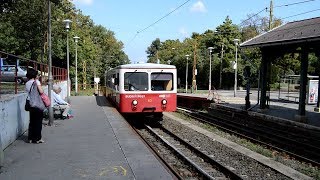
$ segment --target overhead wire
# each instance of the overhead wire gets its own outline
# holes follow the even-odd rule
[[[130,44],[138,35],[139,34],[144,31],[153,26],[162,20],[167,17],[174,12],[186,4],[190,1],[192,0],[188,0],[186,1],[180,5],[176,8],[171,11],[162,17],[160,18],[156,21],[152,23],[146,27],[138,31],[137,32],[134,37],[130,40],[128,44]]]
[[[292,3],[282,5],[274,6],[274,8],[284,7],[288,7],[289,6],[301,4],[310,2],[315,1],[317,0],[306,0],[304,1],[303,1]]]
[[[286,7],[294,5],[302,4],[311,2],[316,1],[318,0],[304,0],[306,1],[301,1],[287,4],[279,5],[278,6],[274,6],[274,8]],[[313,10],[312,10],[301,13],[289,16],[283,18],[279,18],[279,20],[287,19],[293,17],[309,13],[317,11],[319,11],[320,9],[315,9]],[[260,11],[247,19],[243,21],[238,25],[240,25],[245,22],[252,18],[253,17],[261,13],[264,10]],[[267,10],[265,11],[268,11],[268,8],[263,8]],[[263,24],[261,23],[262,24],[257,24],[258,26]]]
[[[134,37],[132,38],[128,44],[130,44],[138,35],[140,33],[146,30],[159,22],[177,10],[183,6],[191,0],[188,0],[176,8],[159,19],[153,23],[143,29],[142,29],[136,33]],[[318,0],[304,0],[306,1],[301,1],[292,3],[275,6],[274,7],[274,8],[278,8],[291,6],[301,4],[312,2]],[[238,24],[240,26],[245,22],[249,20],[258,15],[264,11],[268,11],[268,7],[266,7],[264,8],[246,19],[242,21]],[[285,17],[279,19],[281,20],[297,16],[313,12],[318,11],[320,10],[320,9],[316,9],[312,10],[297,14],[290,16]],[[261,23],[260,25],[262,25]]]
[[[285,19],[297,16],[309,13],[313,12],[318,11],[320,10],[320,8],[318,9],[316,9],[308,11],[301,13],[289,16],[282,18],[281,17],[282,20]]]
[[[180,8],[190,1],[191,0],[188,0],[186,1],[182,4],[173,10],[162,17],[156,21],[145,28],[137,32],[138,33],[140,33],[144,31],[154,25],[161,21],[161,20],[165,18]]]
[[[240,25],[245,22],[258,15],[262,12],[265,11],[269,10],[268,9],[267,7],[263,8],[262,10],[257,13],[242,21],[239,25]]]
[[[320,11],[320,8],[316,9],[304,12],[289,16],[283,18],[279,18],[279,20],[282,20],[297,16],[305,14],[310,13],[317,11]],[[262,25],[264,24],[262,23],[258,24],[257,25],[257,26]]]
[[[316,0],[303,0],[305,1],[301,1],[292,3],[286,4],[275,6],[273,7],[276,8],[287,7],[289,6],[301,4],[307,3],[315,1],[318,1]],[[242,21],[239,25],[240,25],[245,22],[256,16],[265,10],[268,11],[268,8],[266,7],[257,13],[253,15],[245,20]],[[300,15],[309,13],[314,11],[318,11],[316,10],[313,10],[299,14],[290,16],[284,18],[280,18],[280,19],[284,19]]]

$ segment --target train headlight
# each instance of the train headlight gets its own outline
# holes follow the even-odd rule
[[[166,105],[167,104],[167,100],[163,99],[162,101],[162,105]]]
[[[133,100],[132,103],[132,105],[136,106],[138,103],[138,101],[137,100]]]

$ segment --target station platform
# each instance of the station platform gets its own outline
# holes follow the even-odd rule
[[[94,179],[174,179],[169,172],[146,146],[130,127],[128,123],[122,117],[107,101],[103,96],[93,96],[79,97],[71,97],[71,101],[74,118],[65,120],[55,120],[55,126],[44,126],[42,132],[45,143],[39,144],[32,144],[26,143],[27,137],[26,133],[11,145],[3,151],[5,155],[4,164],[1,170],[0,177],[1,180],[18,180],[22,179],[26,180],[43,179],[49,180]]]
[[[250,100],[252,108],[253,107],[251,111],[253,111],[272,116],[285,119],[296,122],[301,123],[296,120],[295,116],[298,112],[299,106],[298,102],[292,101],[288,101],[279,99],[279,93],[275,91],[270,93],[269,108],[262,112],[259,109],[259,105],[257,105],[258,91],[252,90],[250,96]],[[190,94],[192,93],[178,93],[178,95],[189,96],[200,97],[217,100],[220,104],[240,109],[244,109],[245,105],[245,101],[246,91],[244,90],[238,90],[235,98],[233,90],[216,90],[212,93],[204,93],[200,94],[196,93]],[[320,113],[314,111],[315,105],[306,105],[306,116],[307,120],[302,124],[307,124],[313,126],[320,127]]]

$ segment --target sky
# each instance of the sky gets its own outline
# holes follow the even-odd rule
[[[240,24],[243,20],[247,19],[249,14],[256,14],[265,8],[270,6],[270,0],[176,0],[79,0],[72,0],[77,9],[81,10],[83,14],[90,16],[96,25],[101,25],[115,33],[116,38],[124,43],[124,51],[128,56],[132,63],[139,62],[147,62],[147,57],[146,50],[157,37],[162,41],[173,39],[178,39],[182,41],[187,37],[190,37],[193,32],[202,33],[209,29],[214,30],[217,26],[221,25],[228,15],[234,24]],[[274,7],[274,16],[278,18],[284,18],[283,21],[288,22],[320,16],[320,0],[273,0]],[[269,17],[269,12],[263,11],[258,15],[264,17]],[[175,11],[161,20],[160,19],[172,11]],[[282,6],[290,4],[289,6]]]

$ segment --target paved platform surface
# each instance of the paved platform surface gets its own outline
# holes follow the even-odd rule
[[[270,92],[270,97],[269,108],[265,111],[261,113],[265,114],[286,119],[297,122],[294,116],[298,114],[299,103],[298,105],[298,99],[296,103],[293,98],[288,100],[290,101],[286,101],[281,98],[286,98],[285,93],[280,94],[280,100],[279,97],[279,92]],[[225,105],[237,108],[244,109],[245,105],[245,101],[246,91],[244,90],[237,91],[236,97],[234,97],[234,90],[214,90],[214,95],[209,93],[203,94],[178,93],[178,94],[185,95],[202,97],[211,98],[216,98],[220,99],[220,103]],[[315,105],[306,105],[306,112],[307,120],[305,123],[309,125],[320,127],[320,113],[314,111]],[[258,91],[251,91],[250,100],[252,106],[257,104],[258,95]],[[260,105],[256,105],[251,111],[258,111]]]
[[[114,108],[110,106],[104,97],[94,96],[90,97],[72,97],[71,99],[73,112],[75,117],[67,120],[56,120],[54,127],[45,126],[43,129],[43,138],[46,142],[42,144],[30,144],[26,143],[26,134],[16,141],[4,151],[5,157],[4,167],[1,169],[0,180],[52,180],[90,179],[174,179],[152,153],[130,128],[128,124]]]

